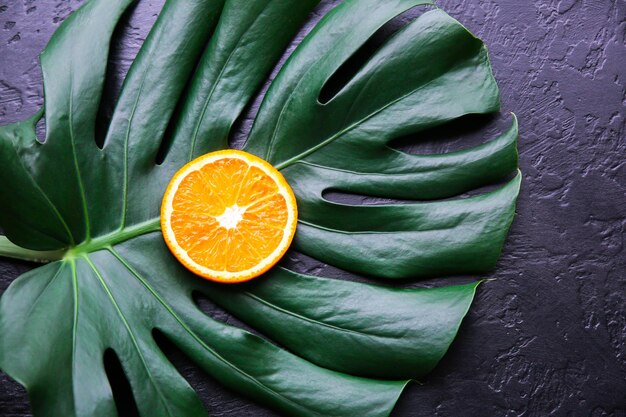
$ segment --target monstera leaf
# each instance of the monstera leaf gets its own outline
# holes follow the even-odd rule
[[[388,416],[408,379],[422,377],[434,367],[447,350],[473,298],[476,284],[438,288],[402,289],[304,275],[278,267],[249,284],[225,287],[209,283],[186,272],[166,250],[159,228],[159,207],[165,186],[179,166],[206,152],[227,147],[231,128],[317,0],[168,0],[127,75],[107,131],[96,132],[111,35],[131,0],[90,0],[62,24],[40,57],[44,76],[45,109],[27,121],[0,128],[0,225],[7,236],[0,243],[1,255],[49,262],[15,280],[0,300],[0,368],[28,388],[35,416],[116,416],[116,406],[103,364],[104,352],[115,352],[128,379],[141,416],[206,416],[194,391],[162,353],[153,337],[156,328],[210,375],[232,389],[292,416]],[[498,91],[483,43],[452,18],[430,4],[422,14],[383,43],[335,94],[321,94],[334,75],[389,20],[416,6],[429,4],[426,0],[345,0],[320,21],[288,60],[266,94],[245,148],[281,169],[297,195],[300,217],[294,248],[331,265],[380,278],[407,278],[487,271],[495,265],[512,218],[520,181],[519,173],[497,190],[467,198],[457,197],[471,190],[506,180],[517,172],[516,126],[485,144],[458,152],[433,155],[406,154],[389,146],[392,140],[469,114],[495,112],[499,107]],[[192,295],[203,294],[284,347],[206,316],[196,304]],[[327,200],[328,191],[419,201],[407,204],[349,205]],[[36,140],[35,125],[45,115],[45,142]],[[101,148],[95,138],[105,137]]]

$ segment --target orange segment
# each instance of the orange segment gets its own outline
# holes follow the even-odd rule
[[[284,255],[294,236],[297,220],[297,208],[294,194],[282,175],[266,161],[242,151],[226,150],[207,154],[187,164],[175,174],[165,192],[161,209],[161,226],[166,243],[176,258],[191,271],[210,280],[231,283],[247,281],[267,271]]]

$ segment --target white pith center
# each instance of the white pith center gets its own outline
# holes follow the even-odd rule
[[[245,211],[245,207],[241,207],[236,204],[227,208],[226,208],[223,214],[216,217],[216,219],[221,227],[228,229],[236,228],[239,223],[243,218],[243,215]]]

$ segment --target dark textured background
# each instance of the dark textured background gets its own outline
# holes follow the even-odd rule
[[[626,255],[624,249],[624,230],[626,223],[625,112],[626,100],[626,0],[442,0],[439,4],[487,42],[502,93],[503,112],[514,111],[520,118],[520,157],[524,180],[515,221],[499,265],[489,277],[497,279],[481,287],[473,307],[447,357],[422,386],[413,383],[402,398],[393,416],[592,416],[626,416]],[[0,0],[0,125],[30,116],[42,103],[41,76],[37,56],[59,24],[83,0]],[[189,382],[198,390],[212,416],[273,416],[277,415],[221,387],[193,367],[171,347],[164,347]],[[112,54],[110,96],[114,96],[124,72],[158,12],[163,0],[143,0],[130,16],[129,26],[118,33],[117,49]],[[448,150],[462,143],[459,133],[470,131],[470,139],[490,137],[499,124],[491,120],[470,120],[459,126],[434,132],[444,140],[429,149]],[[0,373],[0,417],[30,416],[27,395],[19,385]],[[287,261],[298,270],[338,277],[346,274],[292,253]],[[0,292],[31,265],[0,259]],[[338,1],[323,0],[296,43],[316,21]],[[254,104],[234,135],[240,141],[250,125]],[[205,309],[217,318],[238,324],[235,319],[207,304]]]

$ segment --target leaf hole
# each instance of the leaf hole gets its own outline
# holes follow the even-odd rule
[[[109,381],[119,417],[138,417],[140,416],[130,383],[124,371],[118,356],[113,349],[109,348],[104,353],[103,359],[105,372]]]
[[[204,49],[196,58],[191,75],[189,76],[181,93],[165,130],[159,147],[156,154],[155,161],[155,165],[162,165],[166,158],[174,143],[174,136],[176,132],[176,127],[180,122],[183,111],[183,108],[187,100],[192,85],[198,73],[199,67],[203,59],[208,52],[208,47],[212,38],[215,33],[215,27],[205,40]]]
[[[340,204],[353,205],[373,206],[380,205],[405,204],[425,203],[434,202],[440,202],[466,199],[485,194],[496,190],[503,187],[518,174],[513,172],[506,177],[489,184],[479,186],[468,191],[446,198],[424,199],[407,199],[385,198],[373,195],[369,195],[334,189],[328,189],[323,191],[322,196],[327,201]]]
[[[241,407],[245,406],[246,410],[250,412],[250,415],[269,415],[267,410],[256,404],[250,402],[222,385],[196,365],[165,333],[157,328],[152,331],[153,338],[158,347],[180,374],[189,384],[197,394],[205,409],[208,409],[210,415],[217,415],[216,411],[223,409],[224,404],[232,404],[237,407]]]
[[[428,155],[433,154],[444,154],[474,147],[482,144],[497,137],[507,131],[511,125],[511,116],[507,114],[490,113],[492,114],[469,114],[415,133],[392,140],[388,146],[400,151],[410,154]]]
[[[273,71],[271,77],[260,85],[241,113],[239,115],[233,124],[230,131],[228,141],[229,148],[234,149],[242,149],[252,128],[255,119],[258,114],[261,105],[267,91],[276,74]]]
[[[165,130],[155,157],[155,165],[161,165],[165,160],[170,150],[173,145],[173,141],[176,129],[181,117],[183,108],[191,86],[197,72],[198,67],[204,54],[199,54],[199,55],[194,64],[194,69],[191,76],[188,78],[168,123]]]
[[[267,342],[283,349],[287,349],[285,347],[263,333],[252,327],[214,302],[200,291],[194,291],[192,295],[195,304],[202,312],[211,318],[224,324],[244,330],[254,335],[263,339]],[[222,288],[226,291],[236,291],[240,292],[253,288],[256,284],[254,280],[253,281],[237,284],[229,288]],[[217,285],[224,285],[222,284],[214,284]]]
[[[322,193],[322,197],[327,201],[341,204],[352,205],[379,205],[403,203],[409,203],[409,200],[405,200],[386,198],[356,193],[334,189],[327,189]]]
[[[141,46],[147,35],[148,30],[153,24],[157,16],[153,13],[147,13],[146,7],[152,8],[156,6],[145,4],[146,2],[135,2],[128,7],[118,22],[111,38],[104,84],[98,112],[96,116],[95,135],[96,145],[101,149],[103,148],[107,133],[124,80]],[[141,18],[141,24],[137,24],[139,20]]]
[[[327,2],[322,2],[315,7],[306,20],[307,23],[302,26],[285,49],[265,80],[251,98],[247,105],[238,117],[232,126],[228,140],[229,146],[234,149],[242,149],[246,142],[255,120],[257,116],[262,102],[270,86],[288,59],[293,53],[296,48],[315,26],[329,11],[333,9],[337,5]]]
[[[158,347],[168,360],[176,369],[179,373],[199,395],[198,396],[201,401],[205,409],[210,409],[210,404],[206,401],[213,398],[213,392],[221,389],[219,384],[211,378],[207,378],[205,373],[194,364],[187,356],[166,334],[157,328],[152,329],[153,338]],[[201,393],[211,393],[210,397]]]
[[[216,304],[205,295],[199,291],[194,291],[192,295],[193,300],[197,307],[205,314],[215,320],[231,326],[237,327],[245,330],[258,336],[263,337],[260,333],[227,311]],[[237,288],[232,290],[239,291],[251,284],[243,283],[245,284],[237,284]]]
[[[369,284],[380,285],[381,281],[374,272],[370,276],[359,274],[332,266],[324,263],[303,253],[291,250],[281,259],[281,266],[295,272],[307,275],[313,275],[328,278]],[[440,278],[422,278],[417,281],[412,277],[401,279],[394,279],[393,283],[396,288],[428,288],[467,284],[475,281],[477,276],[471,275],[458,275],[456,276],[447,276]]]
[[[176,345],[165,333],[157,328],[152,330],[153,339],[161,351],[178,371],[182,375],[189,381],[189,376],[195,376],[198,372],[195,365]]]
[[[292,271],[303,274],[356,282],[369,283],[377,282],[366,276],[355,273],[338,268],[332,265],[326,264],[301,252],[290,249],[287,253],[280,261],[280,265]]]
[[[46,131],[46,123],[45,116],[42,116],[37,122],[35,127],[35,131],[37,140],[41,143],[45,143]]]
[[[404,12],[390,20],[379,29],[350,57],[343,63],[325,83],[320,91],[318,98],[318,102],[323,105],[327,104],[341,92],[344,88],[354,77],[369,61],[383,45],[397,33],[414,21],[425,12],[432,9],[432,6],[425,5],[421,5],[412,8]]]

